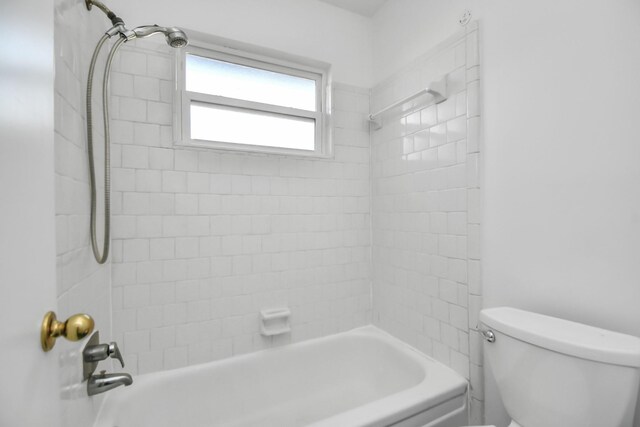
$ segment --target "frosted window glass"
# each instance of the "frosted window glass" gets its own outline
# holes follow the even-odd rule
[[[313,119],[276,115],[266,113],[212,106],[192,104],[190,109],[191,117],[191,135],[193,139],[272,147],[278,147],[313,151],[315,144],[315,123]]]
[[[186,54],[186,90],[196,92],[238,99],[312,111],[316,111],[316,81],[314,80],[236,64],[208,58]]]

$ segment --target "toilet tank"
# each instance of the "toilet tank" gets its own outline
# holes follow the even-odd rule
[[[479,317],[484,328],[494,332],[495,342],[485,342],[485,354],[506,409],[512,419],[523,427],[631,427],[633,420],[640,380],[640,338],[551,317],[507,307],[501,307],[482,310]]]

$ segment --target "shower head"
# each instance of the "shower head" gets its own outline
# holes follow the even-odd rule
[[[187,46],[188,42],[188,37],[182,30],[176,27],[162,27],[155,25],[148,25],[135,28],[133,31],[135,34],[136,38],[144,38],[159,33],[164,34],[167,42],[172,48],[181,48]]]
[[[134,38],[144,38],[159,33],[164,34],[167,42],[172,48],[181,48],[188,45],[188,37],[182,30],[176,27],[161,27],[157,25],[149,25],[137,27],[132,31],[125,28],[123,20],[114,13],[99,0],[85,0],[86,9],[90,11],[94,5],[102,10],[112,22],[113,26],[106,34],[110,37],[119,34],[128,41]]]
[[[176,48],[182,48],[187,46],[189,42],[186,34],[181,30],[175,27],[171,27],[169,32],[165,34],[167,42],[171,47]]]

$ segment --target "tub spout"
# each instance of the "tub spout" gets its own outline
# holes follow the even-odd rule
[[[101,373],[97,375],[92,375],[87,382],[87,392],[89,396],[91,396],[105,392],[122,385],[127,386],[131,385],[133,381],[131,375],[126,373],[106,374],[105,371],[101,371]]]

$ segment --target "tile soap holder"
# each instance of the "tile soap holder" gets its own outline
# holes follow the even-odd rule
[[[290,320],[291,313],[289,308],[283,308],[264,309],[260,311],[261,329],[261,334],[264,336],[272,336],[287,333],[291,331]]]

